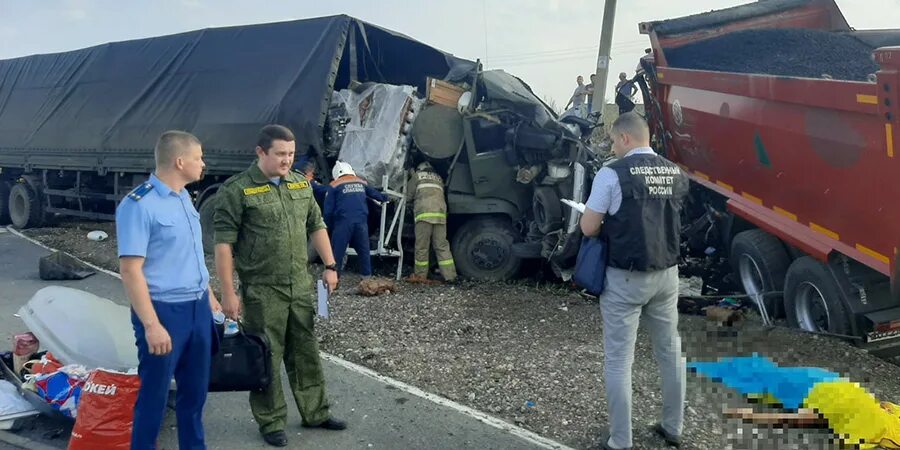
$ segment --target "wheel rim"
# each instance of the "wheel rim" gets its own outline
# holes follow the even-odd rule
[[[479,269],[489,271],[495,270],[502,266],[508,257],[508,252],[502,242],[495,238],[491,237],[485,237],[476,241],[470,253],[472,257],[472,261]]]
[[[26,208],[26,200],[24,195],[15,195],[13,200],[13,204],[14,208],[10,208],[10,212],[16,211],[15,212],[17,216],[22,216]]]
[[[763,276],[756,261],[749,254],[742,254],[739,260],[739,274],[745,291],[754,303],[758,305],[763,298],[764,288]]]
[[[830,319],[830,311],[822,293],[815,285],[809,282],[803,282],[798,288],[796,299],[796,308],[797,318],[801,329],[808,331],[821,332],[829,331]]]

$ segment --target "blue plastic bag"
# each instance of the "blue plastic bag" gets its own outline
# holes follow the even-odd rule
[[[595,237],[584,237],[582,241],[576,261],[574,277],[575,284],[593,295],[600,295],[604,291],[605,285],[607,257],[608,252],[606,244],[600,239]]]

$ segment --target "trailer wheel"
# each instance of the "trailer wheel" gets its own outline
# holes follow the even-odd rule
[[[9,208],[8,206],[9,202],[10,186],[8,182],[4,181],[0,181],[0,225],[8,225],[10,222]]]
[[[517,235],[508,219],[502,219],[495,217],[479,217],[470,219],[455,232],[452,239],[451,247],[457,270],[461,276],[472,279],[489,281],[504,280],[510,279],[517,275],[521,265],[521,258],[515,256],[512,251],[512,247],[517,239]]]
[[[563,225],[563,216],[561,204],[558,196],[554,188],[550,187],[539,187],[534,190],[533,204],[534,218],[539,230],[543,233],[549,233],[560,229]]]
[[[851,327],[847,312],[841,297],[839,286],[833,275],[826,266],[813,258],[805,255],[793,262],[788,271],[785,286],[785,306],[788,323],[794,327],[813,332],[826,332],[846,335],[851,333]]]
[[[19,183],[12,186],[9,193],[9,206],[10,220],[15,227],[21,229],[37,227],[42,226],[44,219],[43,208],[39,197],[33,188],[24,183]]]
[[[765,301],[766,310],[771,317],[784,317],[782,295],[760,295],[765,293],[783,291],[785,278],[791,260],[783,244],[779,239],[760,229],[754,229],[738,233],[732,241],[730,258],[733,268],[745,291],[757,305],[761,298]]]
[[[214,193],[205,198],[200,205],[199,210],[202,235],[202,243],[204,252],[208,255],[214,254],[215,243],[214,238],[214,218],[216,203],[218,196]]]

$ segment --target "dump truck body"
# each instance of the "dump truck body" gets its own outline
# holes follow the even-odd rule
[[[852,31],[832,0],[771,0],[680,19],[640,24],[640,30],[651,37],[654,63],[646,65],[648,118],[658,147],[689,174],[708,204],[719,209],[716,219],[721,239],[711,245],[730,255],[745,288],[754,288],[737,260],[742,257],[770,267],[756,271],[771,279],[763,290],[803,289],[803,274],[792,264],[804,256],[815,258],[830,275],[829,288],[838,288],[841,302],[823,298],[825,322],[824,331],[858,336],[870,342],[894,338],[900,314],[896,249],[900,246],[900,209],[896,200],[900,190],[894,181],[900,173],[900,147],[895,136],[900,127],[900,47],[881,47],[900,44],[900,30]],[[765,257],[746,257],[756,251],[734,252],[732,239],[740,232],[755,228],[762,230],[782,243],[783,254],[776,248]],[[784,313],[803,329],[803,307],[790,297],[798,292],[784,292]],[[771,46],[783,37],[783,48]],[[757,234],[755,245],[768,238]],[[846,314],[847,322],[835,318]]]

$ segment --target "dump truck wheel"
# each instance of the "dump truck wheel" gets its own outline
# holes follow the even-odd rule
[[[202,235],[202,243],[204,252],[208,255],[213,255],[215,246],[214,233],[214,218],[216,203],[218,197],[215,193],[205,198],[200,205],[199,210]]]
[[[744,290],[755,304],[762,298],[765,302],[766,310],[771,318],[784,317],[782,295],[760,295],[770,292],[779,292],[783,290],[786,274],[791,261],[783,244],[779,239],[760,229],[754,229],[738,233],[732,241],[730,260],[736,275],[741,282]]]
[[[845,335],[850,334],[851,328],[848,315],[842,299],[837,281],[825,265],[811,257],[805,256],[793,262],[788,271],[785,283],[785,306],[788,323],[793,327],[813,332],[826,332]]]
[[[515,256],[512,251],[512,247],[517,239],[517,235],[508,220],[492,217],[471,218],[454,233],[451,248],[458,273],[464,277],[478,280],[493,281],[510,279],[517,275],[521,264],[521,259]]]
[[[533,204],[534,218],[539,230],[543,233],[549,233],[560,229],[563,225],[563,216],[561,203],[555,189],[550,187],[539,187],[534,190]]]
[[[40,199],[35,190],[26,184],[19,183],[12,186],[8,196],[10,220],[15,227],[21,229],[37,227],[41,226],[44,221],[44,217],[43,210]]]
[[[0,181],[0,225],[7,225],[10,223],[9,206],[8,208],[9,200],[10,186],[8,182],[4,181]]]

